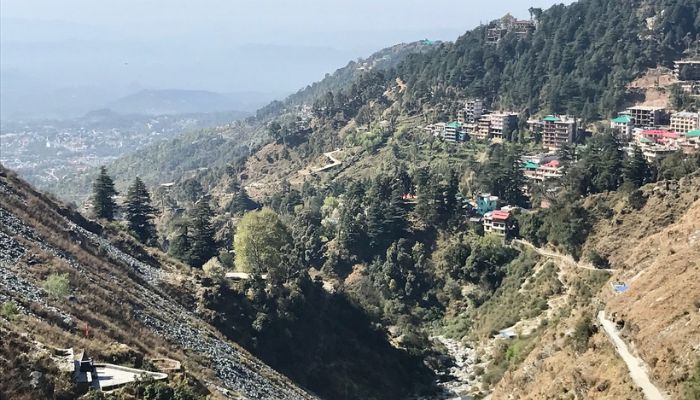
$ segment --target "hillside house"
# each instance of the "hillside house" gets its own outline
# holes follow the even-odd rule
[[[641,150],[646,160],[650,162],[660,159],[680,150],[679,144],[683,139],[678,133],[665,130],[656,129],[654,130],[646,130],[636,134],[634,142]],[[633,154],[634,146],[629,146],[626,151],[629,155]]]
[[[559,160],[550,157],[539,160],[527,160],[523,165],[523,175],[528,179],[542,182],[554,179],[557,179],[562,177],[564,173],[564,169]]]
[[[661,125],[665,113],[665,109],[658,107],[638,106],[628,108],[625,112],[621,113],[623,115],[628,115],[632,120],[635,127],[646,128],[655,127]]]
[[[477,196],[476,201],[476,213],[483,215],[496,209],[498,205],[499,198],[488,193],[482,193]]]
[[[670,127],[672,131],[680,133],[687,133],[687,132],[700,129],[700,112],[687,112],[676,112],[671,115],[671,122]]]
[[[627,142],[627,141],[631,140],[634,126],[633,120],[630,116],[625,114],[622,114],[617,117],[611,120],[611,127],[615,133],[616,136],[619,140]]]
[[[454,121],[446,124],[442,132],[442,139],[448,142],[453,142],[464,141],[466,137],[466,132],[462,129],[462,125],[458,122]]]
[[[503,237],[507,237],[509,229],[509,224],[511,216],[510,212],[502,210],[495,210],[485,214],[483,220],[484,233],[489,233],[498,235]]]

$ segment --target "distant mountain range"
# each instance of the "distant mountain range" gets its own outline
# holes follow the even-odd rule
[[[276,95],[253,92],[246,92],[225,94],[201,90],[190,90],[171,89],[167,90],[143,90],[120,98],[105,105],[105,108],[121,114],[164,115],[191,113],[200,113],[217,112],[237,110],[242,111],[255,110],[266,103]]]

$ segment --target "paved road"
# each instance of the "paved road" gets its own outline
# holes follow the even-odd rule
[[[556,258],[577,268],[589,270],[593,271],[597,271],[614,272],[616,269],[611,269],[597,268],[590,264],[575,261],[570,255],[566,255],[534,246],[533,244],[525,240],[519,239],[514,239],[513,242],[522,244],[535,250],[539,254],[548,257],[552,258]]]
[[[647,373],[647,369],[646,365],[642,359],[633,355],[629,350],[625,342],[621,339],[613,322],[605,318],[605,311],[599,311],[597,318],[603,328],[618,354],[623,360],[629,369],[630,375],[635,384],[641,388],[647,400],[665,400],[667,398],[651,381]]]

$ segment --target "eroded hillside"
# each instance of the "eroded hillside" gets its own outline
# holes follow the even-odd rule
[[[506,373],[495,389],[493,399],[525,398],[536,399],[574,398],[607,399],[627,398],[643,399],[642,392],[632,380],[628,369],[595,319],[596,311],[602,309],[618,323],[619,333],[633,354],[642,359],[647,366],[650,381],[670,398],[691,398],[687,383],[693,375],[700,355],[700,177],[696,174],[677,181],[665,181],[643,187],[646,203],[639,209],[633,209],[624,193],[601,194],[588,199],[586,206],[607,216],[596,223],[584,247],[586,253],[594,250],[608,260],[612,274],[604,276],[604,283],[588,302],[580,303],[581,294],[569,296],[567,304],[537,337],[536,342],[529,354],[518,367]],[[582,270],[566,278],[569,285],[579,285],[585,274],[600,274],[604,272]],[[612,284],[626,284],[626,290],[615,293]],[[563,259],[552,259],[562,269]]]
[[[37,342],[49,347],[84,349],[96,359],[138,367],[144,366],[144,359],[166,357],[181,361],[188,375],[204,393],[210,392],[217,397],[239,398],[300,399],[313,397],[233,343],[225,339],[176,298],[178,291],[164,283],[179,274],[178,269],[158,252],[146,250],[125,235],[111,233],[36,192],[3,167],[0,174],[0,303],[13,305],[17,312],[7,312],[0,318],[3,377],[0,392],[3,398],[28,399],[76,396],[78,389],[71,384],[69,375],[60,373],[47,354],[38,350]],[[67,292],[58,291],[46,282],[62,273],[68,278]],[[40,384],[29,380],[29,374],[37,370],[43,377]]]

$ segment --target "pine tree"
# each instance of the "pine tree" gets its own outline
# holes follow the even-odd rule
[[[189,235],[189,223],[186,221],[181,221],[178,225],[179,231],[170,244],[168,251],[170,255],[185,263],[190,264],[191,258],[191,239]]]
[[[114,198],[117,194],[112,178],[108,174],[105,166],[100,166],[100,172],[93,185],[93,213],[96,218],[102,218],[110,221],[114,220],[114,216],[117,206]]]
[[[623,171],[625,183],[634,188],[638,188],[648,181],[650,172],[650,168],[644,156],[642,151],[639,147],[635,146],[632,156],[627,159]]]
[[[233,196],[227,208],[230,213],[235,214],[241,214],[247,211],[258,209],[259,205],[249,197],[245,188],[241,187],[239,191]]]
[[[149,244],[153,242],[156,236],[155,226],[153,223],[155,209],[151,205],[151,200],[150,195],[145,185],[140,178],[136,177],[133,184],[128,190],[125,212],[129,230],[143,243]]]
[[[191,217],[192,222],[191,226],[192,230],[191,265],[194,267],[201,267],[207,261],[216,254],[216,246],[214,240],[214,229],[211,222],[212,212],[207,201],[201,199],[195,206]]]

